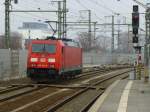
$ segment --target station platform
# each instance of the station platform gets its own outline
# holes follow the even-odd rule
[[[140,80],[129,80],[125,79],[127,80],[118,80],[111,85],[104,93],[95,103],[90,109],[88,112],[150,112],[150,83],[144,83],[144,81]]]

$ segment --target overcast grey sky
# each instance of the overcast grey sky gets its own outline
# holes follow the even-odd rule
[[[137,4],[130,0],[120,0],[120,2],[119,2],[116,0],[67,0],[67,8],[69,9],[68,16],[68,21],[75,21],[81,19],[81,15],[82,16],[86,14],[79,15],[79,10],[83,10],[88,9],[92,10],[92,21],[99,21],[97,22],[102,23],[106,22],[104,16],[109,16],[115,13],[121,13],[120,18],[122,18],[122,16],[126,16],[127,18],[127,22],[130,22],[131,24],[131,18],[132,8],[133,4]],[[56,14],[54,13],[11,13],[11,31],[17,31],[17,28],[22,25],[22,22],[34,21],[37,22],[38,20],[42,20],[43,21],[47,19],[48,20],[56,20],[57,18]],[[57,10],[57,4],[53,4],[50,2],[54,0],[18,0],[19,2],[20,3],[16,5],[12,3],[13,9],[18,9],[22,10],[33,9],[35,10],[40,7],[42,9],[40,10],[48,9]],[[4,0],[0,0],[0,34],[4,33]],[[141,15],[141,27],[144,28],[144,15]],[[144,12],[145,11],[144,8],[140,7],[140,12]],[[144,3],[145,0],[139,0],[139,1]]]

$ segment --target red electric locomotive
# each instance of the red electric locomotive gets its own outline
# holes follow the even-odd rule
[[[81,73],[82,69],[82,50],[78,43],[70,39],[59,39],[51,38],[53,39],[43,40],[34,40],[30,41],[29,47],[28,50],[27,70],[27,76],[34,80],[51,79],[62,76],[64,77],[68,76],[71,77]]]

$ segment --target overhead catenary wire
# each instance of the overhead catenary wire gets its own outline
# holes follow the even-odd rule
[[[29,15],[33,18],[35,19],[35,17],[41,19],[47,19],[49,18],[44,18],[44,16],[40,16],[32,13],[27,12],[23,12],[24,14]],[[14,8],[17,10],[20,10],[18,9]],[[39,8],[41,7],[39,6],[38,4]],[[35,1],[37,0],[33,0]],[[25,7],[24,9],[26,9]],[[22,8],[22,7],[21,6],[21,8]],[[18,16],[19,16],[19,15],[18,14]],[[23,17],[23,16],[22,15],[22,17]],[[27,16],[27,18],[28,18],[28,17]],[[36,18],[36,20],[37,20],[37,19]]]
[[[32,15],[25,13],[24,14],[28,15],[28,16],[16,14],[12,14],[12,16],[16,16],[29,19],[38,20],[36,21],[40,20],[39,17],[36,17]]]
[[[21,5],[21,6],[20,5],[17,5],[17,6],[13,6],[13,8],[15,8],[16,9],[16,7],[18,8],[19,7],[20,9],[25,9],[25,10],[28,9],[29,10],[29,9],[37,9],[37,10],[40,10],[42,6],[45,8],[45,6],[42,4],[45,3],[46,5],[47,3],[43,2],[41,4],[39,4],[39,0],[34,0],[34,2],[32,1],[29,2],[29,1],[23,2],[23,4],[26,4],[26,5]],[[39,13],[33,14],[33,13],[30,13],[30,15],[36,16],[36,17],[43,18],[43,19],[48,19],[46,17],[45,18],[42,17],[47,16],[46,14],[44,15],[43,12],[38,12]],[[19,9],[17,9],[18,11]],[[40,17],[39,15],[41,15]],[[23,12],[26,13],[26,12]],[[36,2],[37,1],[37,2]],[[47,1],[48,2],[48,1]],[[36,4],[35,4],[36,3]],[[50,9],[49,9],[50,10]]]
[[[89,1],[99,6],[100,6],[106,10],[114,14],[118,13],[116,12],[110,8],[109,8],[105,5],[103,3],[103,5],[98,2],[99,1],[94,0],[90,1],[91,0],[87,0]]]
[[[80,2],[80,0],[76,0],[78,4],[85,8],[85,9],[89,10],[89,8],[85,6],[85,5]],[[104,20],[102,18],[98,17],[96,13],[95,12],[94,10],[94,15],[100,20]],[[93,10],[92,9],[92,11],[93,11]]]
[[[37,8],[38,5],[39,8],[44,7],[43,3],[42,5],[43,1],[39,0],[35,0],[33,1],[37,1],[36,5],[33,5],[33,2],[29,1],[27,1],[27,3],[25,2],[27,5],[28,2],[30,4],[28,5],[30,6],[26,5],[24,5],[24,9],[26,9],[27,6],[30,7],[34,7],[33,6]],[[33,17],[35,17],[41,19],[48,19],[48,17],[44,17],[44,14],[38,13],[40,14],[27,13],[25,13],[23,14],[30,15]],[[104,4],[100,7],[102,7],[107,10],[107,11],[112,13],[116,13],[113,9],[109,8],[108,7],[108,6]],[[76,16],[77,18],[80,17],[75,15],[78,15],[74,12],[73,11],[71,16],[70,13],[67,17],[71,18],[70,19],[72,18],[73,20]],[[95,17],[99,19],[99,20],[103,20],[102,17],[101,19],[97,13],[95,13],[95,7],[93,10],[92,8],[92,12],[94,12]],[[89,8],[87,6],[86,8],[86,4],[85,6],[81,0],[77,0],[75,1],[79,1],[81,6],[82,6],[87,9]],[[95,2],[97,1],[95,0],[90,1],[92,0],[87,0],[92,3],[93,1],[93,4],[99,3],[96,5],[100,6],[100,5],[99,1]],[[53,1],[53,0],[48,1],[50,0],[44,0],[44,5],[45,4],[48,2]]]
[[[38,7],[38,10],[41,10],[41,4],[39,4],[39,0],[37,3],[37,0],[34,0]],[[40,13],[41,16],[43,16],[43,13]]]
[[[25,14],[33,16],[33,17],[36,17],[43,20],[47,20],[49,17],[46,17],[47,16],[47,14],[44,15],[44,13],[41,13],[39,12],[35,14],[35,13],[34,14],[29,12],[21,12]],[[17,6],[17,8],[16,7],[13,7],[13,10],[15,9],[15,10],[19,10],[19,9],[28,9],[29,10],[28,8],[22,7],[21,6]],[[36,7],[36,9],[39,9]],[[45,16],[45,17],[44,17]]]
[[[94,4],[100,6],[106,10],[110,12],[115,15],[119,15],[123,17],[127,17],[125,18],[131,21],[131,18],[128,17],[121,14],[122,13],[117,12],[114,10],[110,8],[105,5],[105,3],[106,2],[100,1],[104,3],[100,4],[98,1],[94,0],[90,1],[92,0],[87,0]],[[103,4],[103,5],[102,6],[102,4]]]
[[[34,9],[39,8],[35,5],[33,4],[35,3],[30,0],[23,1],[25,0],[21,1],[21,4],[19,1],[19,4],[15,5],[12,3],[13,8],[20,7],[22,8],[20,9]]]
[[[103,5],[98,2],[99,1],[93,0],[94,1],[88,0],[89,1],[92,3],[94,3],[96,5],[100,6],[105,9],[111,12],[111,13],[115,15],[119,15],[120,14],[121,16],[121,13],[117,12],[112,9],[107,7],[108,6],[104,5],[105,3],[103,1]],[[126,18],[128,18],[127,16]],[[102,2],[102,1],[101,0],[101,2]]]
[[[49,18],[43,18],[43,16],[39,16],[31,13],[25,12],[23,12],[23,14],[31,16],[33,18],[38,18],[40,20],[47,20]],[[14,14],[13,12],[12,15]]]

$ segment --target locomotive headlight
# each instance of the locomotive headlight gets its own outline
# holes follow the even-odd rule
[[[37,62],[38,60],[38,58],[31,58],[30,61],[33,62]]]
[[[49,57],[48,62],[50,62],[54,63],[56,61],[55,58],[50,58]]]

